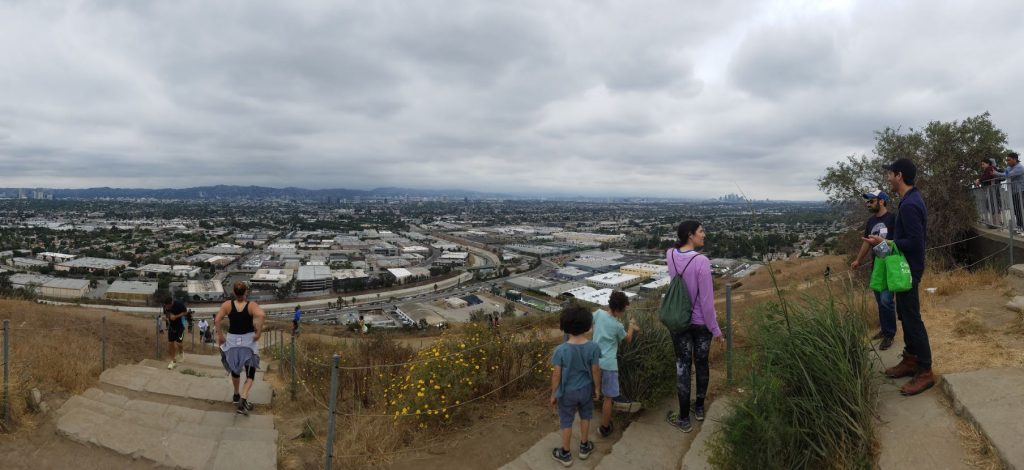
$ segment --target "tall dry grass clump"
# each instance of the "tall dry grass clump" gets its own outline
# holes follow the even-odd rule
[[[10,352],[11,404],[15,427],[31,412],[30,391],[37,387],[45,397],[54,394],[64,396],[80,393],[96,383],[101,372],[101,349],[100,320],[102,312],[72,312],[60,307],[39,306],[31,302],[5,300],[0,303],[0,319],[10,320]],[[134,363],[153,353],[152,334],[128,325],[109,321],[107,325],[108,342],[107,349],[107,367],[125,363]]]
[[[750,330],[749,369],[746,381],[750,391],[736,402],[732,412],[724,419],[721,433],[716,436],[711,447],[711,461],[717,467],[729,469],[763,468],[768,469],[819,468],[843,469],[872,467],[876,448],[875,437],[874,407],[878,384],[871,362],[863,302],[851,293],[839,300],[830,294],[824,298],[806,297],[796,302],[767,303],[756,310]]]
[[[626,326],[631,319],[636,321],[641,331],[634,336],[632,343],[621,342],[618,351],[618,362],[621,393],[630,400],[641,402],[650,409],[663,399],[676,393],[676,359],[669,332],[659,320],[657,309],[660,304],[660,295],[653,296],[628,308],[622,319]]]

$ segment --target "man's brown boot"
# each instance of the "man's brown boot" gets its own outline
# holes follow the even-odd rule
[[[919,394],[929,389],[936,383],[931,368],[927,368],[917,372],[912,379],[903,385],[900,389],[901,394],[905,396],[911,396]]]
[[[900,363],[893,367],[887,368],[884,373],[887,376],[891,378],[899,378],[913,376],[917,368],[917,357],[909,352],[904,351],[902,355],[902,359]]]

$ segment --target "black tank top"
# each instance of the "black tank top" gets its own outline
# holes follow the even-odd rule
[[[249,302],[247,301],[241,311],[238,311],[233,300],[231,302],[231,311],[228,316],[229,320],[229,325],[228,332],[231,334],[237,334],[237,335],[256,332],[255,331],[252,315],[248,311]]]

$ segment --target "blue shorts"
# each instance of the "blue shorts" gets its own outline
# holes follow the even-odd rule
[[[588,420],[592,419],[593,413],[593,385],[591,385],[580,389],[563,392],[562,396],[558,399],[558,410],[560,426],[562,429],[571,428],[577,411],[582,420]]]
[[[602,395],[607,398],[615,398],[620,396],[620,389],[618,377],[618,371],[616,371],[601,369],[601,380],[602,384],[601,389]]]

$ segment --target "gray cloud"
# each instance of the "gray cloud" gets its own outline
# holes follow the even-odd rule
[[[932,2],[738,2],[619,1],[437,2],[198,2],[143,2],[110,0],[87,2],[0,2],[0,171],[7,186],[68,186],[177,187],[212,184],[366,188],[392,186],[607,195],[713,196],[740,187],[751,197],[820,198],[815,181],[826,167],[848,154],[871,151],[874,130],[888,126],[919,127],[931,120],[962,119],[988,110],[1015,143],[1024,129],[1024,116],[1016,110],[1024,33],[1015,22],[1024,6],[1012,1],[936,5]]]

